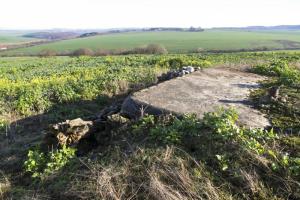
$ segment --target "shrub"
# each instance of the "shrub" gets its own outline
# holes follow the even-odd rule
[[[166,48],[161,45],[157,44],[150,44],[144,47],[137,47],[131,50],[123,51],[123,54],[133,54],[131,53],[136,54],[167,54],[168,52]]]
[[[52,57],[57,55],[57,52],[55,50],[45,49],[46,50],[42,50],[39,54],[40,57]]]
[[[262,74],[262,75],[278,77],[278,83],[281,84],[288,86],[293,87],[293,86],[298,87],[300,86],[300,73],[298,70],[293,68],[289,66],[287,62],[282,60],[278,60],[280,61],[275,61],[270,64],[259,65],[252,68],[252,71],[255,73]]]
[[[111,55],[114,53],[112,51],[103,49],[97,49],[94,53],[95,56],[104,56]]]
[[[194,56],[186,56],[180,55],[182,56],[162,56],[161,59],[156,62],[157,65],[162,67],[162,66],[173,69],[179,69],[184,66],[204,67],[206,67],[211,66],[211,62],[210,62],[207,60]]]
[[[252,68],[252,71],[256,73],[268,76],[279,76],[285,71],[289,69],[289,68],[288,64],[285,61],[277,60],[269,64],[258,65]]]
[[[76,50],[75,50],[72,55],[75,56],[93,56],[94,54],[94,53],[91,49],[87,48],[81,48]]]
[[[166,54],[168,53],[167,49],[163,46],[158,44],[149,44],[146,48],[146,53],[151,54]]]
[[[199,48],[196,49],[192,52],[195,53],[201,53],[205,52],[205,49],[199,47]]]
[[[177,69],[181,68],[184,64],[183,65],[184,61],[180,58],[172,58],[174,59],[170,59],[167,61],[169,66],[173,69]]]

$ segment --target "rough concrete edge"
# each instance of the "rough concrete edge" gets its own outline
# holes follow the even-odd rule
[[[198,71],[188,74],[185,75],[180,77],[175,77],[171,79],[159,82],[146,88],[144,88],[138,91],[136,91],[132,94],[128,96],[131,97],[129,96],[134,96],[134,94],[138,92],[139,93],[143,93],[153,88],[155,88],[159,86],[159,85],[166,84],[168,82],[176,80],[182,79],[188,76],[191,76],[200,71]],[[124,100],[125,101],[128,97]],[[174,113],[173,110],[172,113]]]
[[[147,114],[157,116],[165,114],[172,114],[178,117],[181,117],[185,115],[184,113],[180,113],[157,107],[142,102],[138,100],[134,99],[134,96],[128,96],[124,101],[121,108],[120,114],[131,119],[139,119],[142,115]],[[254,128],[256,127],[250,127],[238,120],[238,123],[249,128]],[[270,126],[270,124],[263,127],[257,127],[257,128],[261,128],[268,129]],[[219,107],[215,107],[214,109],[216,112]],[[259,114],[263,114],[261,112],[255,109],[255,111],[261,113]],[[268,117],[266,119],[269,121]]]
[[[124,101],[121,108],[120,114],[124,116],[128,117],[132,119],[136,119],[140,118],[143,114],[148,114],[158,116],[158,115],[169,114],[173,114],[177,116],[182,116],[183,114],[172,111],[165,109],[156,107],[142,102],[133,98],[135,97],[131,95],[132,96],[128,96]]]

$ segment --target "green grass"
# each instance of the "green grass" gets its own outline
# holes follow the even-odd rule
[[[126,33],[106,35],[84,38],[68,40],[26,48],[19,49],[11,51],[5,54],[11,55],[20,54],[32,54],[37,53],[45,49],[50,49],[59,52],[73,51],[79,48],[90,48],[94,50],[99,49],[108,49],[112,50],[117,49],[127,49],[149,44],[150,43],[156,43],[164,45],[171,53],[186,52],[200,48],[207,50],[227,50],[250,49],[261,48],[266,47],[271,49],[274,48],[280,48],[285,49],[294,46],[289,46],[288,44],[284,45],[277,40],[300,42],[300,37],[299,32],[286,31],[274,32],[257,32],[208,30],[204,32],[163,32],[131,33]],[[295,45],[300,49],[300,43]]]
[[[281,60],[281,61],[276,60],[274,62],[267,64],[255,66],[252,68],[252,72],[272,77],[272,79],[264,82],[261,88],[257,90],[252,92],[252,97],[258,106],[263,112],[267,113],[272,124],[276,128],[284,132],[294,133],[298,133],[300,129],[300,122],[299,118],[300,112],[300,96],[299,92],[300,86],[300,71],[292,65],[290,65],[285,61]],[[261,97],[265,95],[271,87],[275,86],[280,86],[280,97],[286,97],[285,101],[282,101],[279,97],[279,100],[272,100],[269,102],[261,102]]]
[[[2,32],[0,32],[0,45],[3,44],[7,45],[8,44],[14,44],[18,43],[23,42],[34,40],[33,38],[27,38],[22,36],[22,34],[18,33]]]

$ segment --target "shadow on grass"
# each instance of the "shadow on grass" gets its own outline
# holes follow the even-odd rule
[[[54,104],[47,112],[23,118],[12,123],[6,134],[0,134],[0,168],[3,173],[9,177],[12,183],[12,187],[19,186],[29,185],[31,181],[31,177],[24,176],[24,166],[23,164],[27,156],[28,150],[37,146],[40,144],[45,134],[45,130],[50,126],[48,125],[68,120],[68,119],[81,118],[84,120],[92,120],[96,118],[97,114],[105,107],[115,102],[121,101],[128,95],[126,94],[112,97],[105,95],[99,95],[96,99],[88,101],[89,100],[83,100],[74,102],[59,104]]]

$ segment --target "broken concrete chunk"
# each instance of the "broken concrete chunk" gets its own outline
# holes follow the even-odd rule
[[[81,139],[86,137],[89,135],[93,125],[93,121],[85,121],[79,118],[77,119],[71,120],[67,120],[64,122],[56,124],[51,126],[44,139],[43,145],[47,145],[49,147],[54,147],[66,145],[76,145]]]
[[[126,124],[130,120],[124,117],[119,114],[114,114],[107,117],[107,123],[114,126],[119,126],[123,124]]]
[[[193,73],[195,71],[194,67],[190,66],[188,66],[186,70],[190,73]]]

